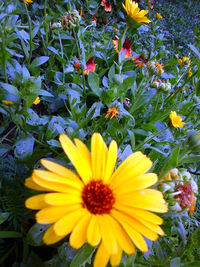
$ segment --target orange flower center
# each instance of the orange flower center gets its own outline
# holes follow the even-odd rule
[[[112,191],[109,187],[108,185],[102,183],[102,181],[93,181],[95,180],[91,181],[86,185],[85,186],[82,192],[83,207],[88,209],[91,213],[96,214],[109,214],[115,201]]]

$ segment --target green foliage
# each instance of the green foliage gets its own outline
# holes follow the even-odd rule
[[[29,177],[34,168],[41,168],[39,159],[48,158],[71,168],[69,161],[64,154],[58,141],[59,134],[65,133],[71,138],[80,138],[89,148],[91,136],[95,132],[100,132],[107,144],[113,139],[117,142],[119,149],[119,163],[133,152],[139,150],[146,154],[153,162],[152,171],[158,174],[159,178],[165,177],[172,168],[187,168],[197,182],[200,175],[200,157],[199,150],[190,148],[188,137],[200,129],[199,115],[200,107],[200,33],[198,12],[200,8],[199,1],[170,1],[154,1],[154,9],[150,10],[146,1],[140,1],[140,8],[149,9],[148,17],[152,20],[148,27],[143,25],[131,31],[126,28],[125,15],[121,5],[123,1],[111,1],[112,12],[105,12],[100,0],[81,1],[57,0],[33,0],[33,4],[26,5],[20,0],[9,1],[3,0],[0,4],[0,240],[0,266],[20,266],[68,266],[72,267],[83,266],[88,267],[92,265],[95,249],[86,243],[79,251],[70,248],[67,238],[52,246],[45,246],[42,240],[43,234],[49,225],[41,225],[35,224],[34,212],[25,208],[24,201],[35,192],[24,187],[24,179]],[[154,242],[147,240],[149,251],[144,254],[138,251],[133,255],[123,255],[120,267],[138,266],[200,266],[200,199],[198,194],[193,217],[185,211],[178,213],[170,211],[162,216],[164,220],[163,230],[167,234]],[[78,25],[68,30],[59,25],[63,15],[71,9],[83,10],[85,14]],[[119,51],[127,37],[131,43],[132,57],[140,57],[142,66],[137,66],[137,62],[125,56],[125,52],[117,53],[111,40],[116,40],[116,33],[119,38]],[[169,113],[174,110],[182,117],[185,124],[183,128],[174,128],[169,118]],[[160,76],[156,76],[149,69],[148,62],[160,62],[164,67],[164,73]],[[150,82],[158,80],[171,83],[171,90],[165,91],[152,87]],[[95,72],[90,71],[88,75],[82,74],[90,57],[94,58]],[[114,119],[105,118],[108,108],[116,107],[119,113]],[[178,64],[178,59],[190,56],[191,63]],[[156,12],[160,12],[164,18],[160,20],[156,19]],[[33,103],[38,96],[41,100],[37,105]],[[188,72],[191,67],[192,76],[188,78]],[[3,100],[13,101],[7,105]]]

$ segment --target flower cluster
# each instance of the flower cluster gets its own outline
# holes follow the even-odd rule
[[[194,211],[196,199],[196,197],[198,193],[198,186],[197,184],[190,173],[190,172],[185,169],[179,169],[175,168],[170,171],[166,177],[160,180],[161,184],[160,184],[159,188],[163,193],[165,197],[169,209],[175,212],[181,212],[186,211],[190,213],[190,215],[192,215]]]

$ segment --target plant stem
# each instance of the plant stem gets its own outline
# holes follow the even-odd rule
[[[3,67],[3,71],[5,78],[5,82],[8,83],[8,80],[6,68],[6,58],[5,54],[6,50],[5,38],[6,40],[4,33],[4,31],[1,25],[0,24],[1,34],[2,45],[3,57],[2,63]]]
[[[28,10],[27,5],[25,1],[26,0],[23,0],[26,13],[28,21],[29,29],[29,43],[30,47],[29,54],[28,63],[29,65],[32,57],[32,32],[31,21]]]

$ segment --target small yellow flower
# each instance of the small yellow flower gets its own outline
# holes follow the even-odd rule
[[[183,64],[183,60],[182,59],[178,59],[178,64],[181,66]]]
[[[6,105],[13,105],[15,103],[12,101],[6,100],[2,100],[2,104],[3,103]]]
[[[192,72],[191,68],[189,68],[187,75],[189,78],[191,77],[193,73]]]
[[[40,103],[40,98],[38,97],[34,100],[33,104],[36,105]]]
[[[162,19],[163,17],[160,13],[156,13],[156,18],[158,19]]]
[[[174,127],[178,128],[182,128],[185,124],[186,123],[182,122],[182,117],[176,114],[176,111],[171,111],[170,116],[171,122]]]
[[[91,153],[83,142],[78,139],[74,139],[74,144],[65,134],[61,134],[59,139],[64,151],[75,167],[76,171],[72,171],[54,162],[45,159],[41,160],[42,165],[48,170],[35,169],[30,178],[26,178],[25,185],[28,187],[35,190],[41,191],[41,194],[32,196],[26,200],[25,206],[30,209],[39,210],[36,214],[37,223],[42,224],[51,224],[44,234],[43,239],[44,243],[48,245],[56,243],[70,234],[69,243],[73,248],[78,249],[88,242],[91,246],[98,247],[94,260],[93,267],[105,267],[108,263],[110,259],[111,266],[119,266],[123,250],[128,254],[133,254],[136,247],[143,252],[147,252],[148,248],[144,238],[145,237],[153,241],[157,240],[160,235],[165,235],[160,226],[164,221],[152,212],[167,213],[167,207],[162,193],[155,189],[149,188],[158,181],[156,173],[146,173],[151,169],[152,165],[151,160],[139,151],[132,154],[124,160],[124,162],[115,169],[117,158],[117,143],[113,140],[108,147],[99,133],[93,133],[91,140]]]
[[[189,64],[187,65],[190,66],[191,62],[190,58],[188,57],[183,57],[183,61],[185,61]]]
[[[33,3],[33,1],[31,0],[25,0],[26,4]]]
[[[110,119],[112,119],[114,117],[116,117],[116,119],[119,114],[118,109],[117,111],[118,107],[112,107],[110,108],[109,108],[105,117],[106,118],[107,118],[111,115]]]
[[[125,5],[123,4],[122,4],[124,9],[125,9],[128,16],[130,20],[131,20],[137,23],[148,23],[152,22],[145,16],[148,12],[148,10],[140,10],[137,3],[131,0],[127,0],[125,1]]]

